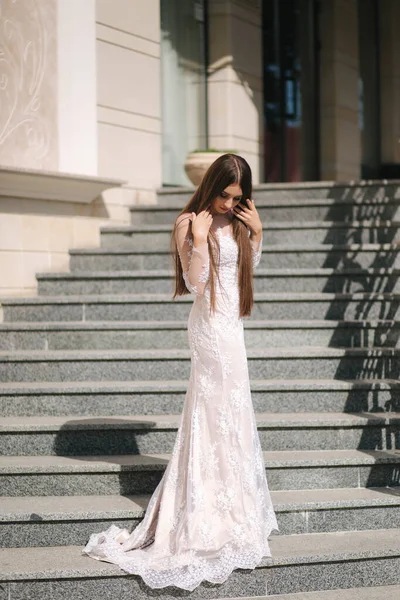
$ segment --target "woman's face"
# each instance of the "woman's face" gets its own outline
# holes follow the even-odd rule
[[[242,197],[242,190],[239,184],[232,184],[224,189],[217,197],[215,197],[211,204],[211,208],[213,213],[220,214],[226,214],[231,210],[241,201]]]

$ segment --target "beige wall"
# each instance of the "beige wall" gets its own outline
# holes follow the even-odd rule
[[[69,264],[68,249],[74,247],[95,247],[99,245],[99,227],[107,221],[92,215],[95,207],[85,204],[36,200],[0,198],[0,297],[36,294],[37,285],[35,276],[36,272],[55,272],[68,270]]]
[[[22,199],[2,197],[0,201],[0,296],[34,294],[36,290],[36,272],[69,270],[68,248],[99,246],[99,226],[106,224],[123,224],[129,222],[129,206],[138,202],[155,202],[155,188],[161,185],[160,26],[159,0],[97,0],[85,1],[85,7],[77,0],[2,0],[0,6],[0,30],[4,38],[6,86],[0,86],[0,105],[7,108],[0,113],[0,165],[57,171],[67,171],[82,175],[97,175],[104,178],[116,178],[127,182],[123,189],[115,188],[107,191],[96,201],[91,204],[45,201],[32,198]],[[75,41],[74,49],[68,51],[71,36]],[[79,89],[84,90],[84,97],[79,97]],[[91,124],[92,114],[95,120],[94,130]],[[23,90],[16,88],[20,80]]]
[[[325,0],[321,3],[320,18],[320,38],[321,42],[320,65],[320,97],[321,179],[342,181],[360,178],[361,148],[361,137],[359,125],[358,56],[358,37],[357,0]]]
[[[0,36],[3,53],[1,68],[0,105],[0,164],[39,169],[56,170],[58,166],[57,88],[56,0],[2,0],[0,4]]]
[[[137,203],[156,202],[155,189],[161,185],[161,122],[160,57],[160,13],[159,0],[97,0],[96,10],[98,154],[98,172],[100,176],[120,178],[127,182],[123,190],[111,191],[104,196],[112,219],[129,219],[128,206]]]
[[[262,65],[261,3],[256,0],[213,0],[209,5],[209,57],[210,61],[208,97],[209,101],[209,147],[235,150],[247,159],[252,168],[255,183],[262,181],[263,148]]]

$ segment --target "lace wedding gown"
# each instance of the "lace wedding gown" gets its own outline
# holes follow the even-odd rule
[[[114,563],[129,573],[140,575],[146,584],[152,588],[175,586],[191,591],[203,581],[223,583],[235,568],[254,569],[264,556],[271,556],[268,541],[269,534],[278,527],[267,484],[264,461],[257,431],[250,390],[242,320],[239,316],[239,292],[237,278],[237,245],[232,235],[229,218],[223,216],[214,219],[212,227],[216,230],[220,246],[219,282],[217,286],[217,311],[210,317],[208,281],[209,263],[207,244],[196,249],[189,234],[188,221],[183,219],[178,227],[178,248],[187,287],[195,296],[188,323],[189,342],[191,351],[191,373],[183,411],[172,455],[163,477],[152,496],[144,520],[132,533],[113,525],[104,532],[93,534],[82,552],[96,559]],[[261,245],[251,241],[254,267],[258,264],[261,256]]]

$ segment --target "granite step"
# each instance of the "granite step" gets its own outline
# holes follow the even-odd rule
[[[313,268],[342,268],[346,267],[364,269],[371,267],[376,268],[400,268],[400,244],[397,242],[381,244],[360,244],[352,243],[340,245],[322,244],[317,245],[305,244],[286,244],[264,245],[258,270],[262,268],[274,269]],[[163,250],[147,249],[108,248],[76,249],[70,249],[70,271],[123,271],[172,269],[173,262],[168,242]]]
[[[88,495],[135,495],[152,494],[160,480],[170,458],[170,454],[155,454],[139,455],[130,454],[107,456],[0,456],[0,487],[2,496],[65,496]],[[398,450],[353,450],[286,451],[264,452],[268,481],[271,490],[289,490],[386,487],[399,487],[400,455]]]
[[[172,224],[166,224],[147,225],[143,224],[140,226],[123,225],[115,226],[105,226],[100,229],[100,246],[104,249],[134,249],[138,251],[142,251],[146,250],[153,251],[163,251],[170,246],[172,229]]]
[[[215,586],[205,583],[200,585],[189,596],[196,600],[202,598],[229,598],[251,594],[257,596],[291,593],[350,587],[398,586],[400,582],[400,530],[383,530],[272,536],[270,541],[273,559],[263,559],[257,568],[251,571],[235,570],[224,584]],[[129,576],[115,565],[94,560],[82,554],[82,546],[62,546],[0,549],[0,582],[8,598],[50,598],[60,600],[67,595],[96,600],[100,597],[114,597],[120,600],[143,600],[153,593],[143,583],[139,577]],[[172,600],[178,592],[165,589],[156,592],[161,600]]]
[[[308,221],[312,220],[337,221],[382,220],[399,220],[400,214],[400,198],[383,198],[376,201],[365,199],[356,201],[352,199],[312,198],[283,198],[278,201],[273,197],[266,199],[256,192],[253,196],[261,221]],[[175,200],[170,194],[168,204],[136,205],[130,207],[131,224],[135,226],[157,224],[173,224],[184,205],[180,199]]]
[[[61,322],[42,322],[0,323],[0,350],[46,350],[95,349],[100,350],[119,349],[184,348],[188,347],[187,323],[183,321],[168,322],[158,321],[135,321],[119,322],[91,321]],[[257,345],[272,330],[261,322],[252,327],[253,322],[248,322],[245,328],[249,331],[252,345]],[[377,326],[382,332],[391,327],[389,323],[383,322]],[[354,330],[361,334],[361,324],[356,324]],[[376,330],[373,324],[371,332]]]
[[[81,381],[124,381],[141,380],[188,379],[190,374],[190,351],[173,349],[159,350],[80,350],[0,352],[0,382]],[[369,378],[367,379],[382,378],[395,379],[399,378],[400,362],[400,348],[349,348],[299,347],[267,348],[251,348],[247,350],[249,374],[252,379],[317,379],[336,379],[343,380]]]
[[[400,269],[388,268],[341,268],[337,269],[327,268],[311,268],[263,269],[259,268],[254,272],[254,288],[256,293],[268,292],[272,290],[276,293],[300,293],[305,292],[334,293],[353,292],[372,293],[389,292],[400,293]],[[174,276],[172,270],[137,270],[135,271],[75,271],[68,273],[40,273],[36,275],[38,282],[38,293],[42,296],[69,295],[125,294],[156,293],[173,294],[174,288]]]
[[[173,300],[169,294],[134,294],[127,295],[105,295],[53,296],[25,298],[9,298],[2,301],[3,316],[5,322],[76,321],[128,321],[133,320],[168,321],[187,320],[193,300],[193,295],[187,295]],[[255,294],[252,318],[256,320],[308,320],[312,319],[339,320],[393,320],[400,315],[400,293],[353,293],[259,293]]]
[[[38,416],[26,417],[3,417],[0,426],[0,456],[28,456],[51,455],[63,456],[168,453],[172,453],[180,420],[180,414],[162,414],[158,415],[126,415],[71,417]],[[256,413],[256,421],[261,445],[264,450],[276,451],[357,449],[362,450],[383,450],[400,449],[400,412],[370,413],[308,413]]]
[[[322,589],[386,585],[390,595],[400,582],[400,511],[399,367],[396,317],[400,296],[397,291],[397,252],[399,198],[397,182],[385,187],[380,184],[347,187],[328,184],[260,186],[254,190],[261,217],[268,220],[264,233],[268,242],[256,278],[257,297],[252,322],[245,325],[254,403],[270,486],[282,532],[270,540],[275,562],[266,561],[255,572],[235,572],[223,587],[200,586],[191,598],[297,593]],[[190,191],[169,189],[159,193],[160,206],[132,208],[131,214],[136,226],[102,234],[102,244],[122,244],[126,251],[71,251],[72,274],[39,275],[40,292],[59,296],[4,302],[4,319],[18,322],[1,327],[6,352],[0,352],[0,385],[0,414],[4,411],[0,439],[0,481],[1,542],[11,548],[0,550],[0,589],[12,600],[23,596],[58,599],[71,594],[88,599],[105,595],[139,600],[150,595],[138,578],[128,577],[115,566],[81,557],[80,551],[89,534],[115,523],[130,527],[139,521],[170,457],[187,383],[189,360],[185,322],[192,297],[172,301],[169,295],[150,293],[172,283],[169,272],[151,273],[169,268],[168,246],[172,223]],[[379,294],[353,293],[373,285]],[[342,345],[371,347],[363,350],[334,348]],[[175,597],[163,589],[159,598]],[[124,321],[139,319],[141,326]],[[350,294],[331,293],[346,289]]]
[[[314,219],[310,221],[292,222],[279,221],[263,223],[263,233],[264,243],[270,245],[279,245],[285,243],[305,245],[314,244],[322,245],[373,244],[386,244],[400,241],[400,221],[381,220],[377,219],[354,221],[319,221]],[[148,250],[153,251],[165,251],[170,245],[172,224],[154,224],[154,225],[102,227],[100,231],[100,241],[102,249],[134,249],[138,251]]]
[[[148,415],[178,413],[182,411],[187,385],[187,380],[151,381],[107,382],[39,382],[5,383],[0,384],[0,417],[25,416],[111,416],[141,414]],[[353,380],[346,381],[313,379],[305,380],[268,380],[251,380],[252,402],[256,412],[348,412],[352,413],[369,412],[400,411],[400,380],[371,379]]]
[[[150,496],[120,496],[114,496],[16,497],[0,497],[0,548],[42,546],[75,545],[84,545],[92,532],[104,530],[113,525],[132,531],[143,518]],[[271,495],[278,522],[281,535],[372,529],[391,529],[400,527],[400,488],[349,488],[333,490],[273,491]]]
[[[254,184],[253,189],[253,199],[266,200],[279,204],[287,200],[297,201],[303,199],[329,199],[339,202],[344,201],[358,203],[366,202],[373,203],[384,203],[399,197],[400,180],[362,180],[364,181],[350,182],[315,181],[289,183],[287,182]],[[183,207],[194,193],[194,189],[189,187],[162,187],[157,190],[157,202],[161,205],[169,205],[172,201],[176,201]]]
[[[240,600],[397,600],[400,596],[400,586],[395,585],[391,586],[382,586],[376,587],[363,587],[331,590],[290,594],[269,595],[264,597],[241,598]]]
[[[122,322],[114,321],[44,322],[0,323],[0,350],[47,350],[94,349],[98,350],[119,349],[147,349],[188,348],[187,321],[132,321]],[[244,324],[246,348],[296,346],[365,347],[379,346],[400,347],[400,321],[379,321],[275,320],[258,321],[245,319]]]

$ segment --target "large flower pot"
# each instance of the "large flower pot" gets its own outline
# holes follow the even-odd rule
[[[184,166],[186,174],[190,180],[195,186],[199,185],[205,173],[209,167],[218,157],[222,156],[226,152],[190,152],[187,156]]]

